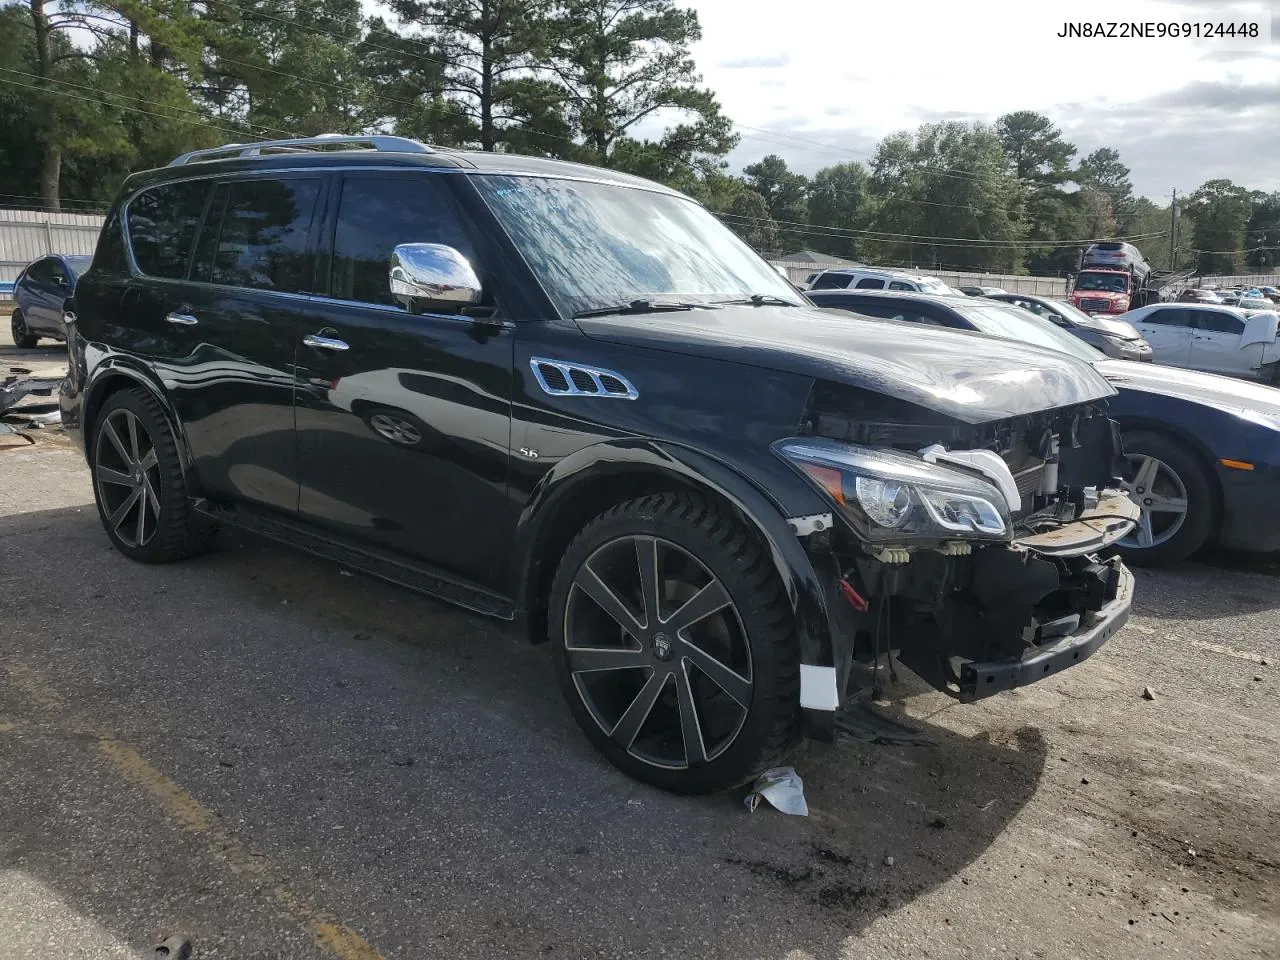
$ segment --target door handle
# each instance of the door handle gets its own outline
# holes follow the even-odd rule
[[[303,344],[310,347],[333,351],[345,351],[349,349],[349,345],[345,342],[341,340],[315,334],[310,334],[303,337]]]
[[[181,325],[185,326],[198,324],[198,319],[194,316],[184,313],[171,312],[164,318],[168,323],[176,325]]]

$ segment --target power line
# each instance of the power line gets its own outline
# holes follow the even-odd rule
[[[729,120],[733,127],[770,136],[779,137],[830,151],[857,157],[862,156],[874,159],[874,155],[861,153],[845,148],[835,147],[812,140],[748,125]],[[236,0],[222,0],[222,2],[252,16],[301,27],[306,30],[348,43],[349,38],[322,28],[299,23],[254,9]],[[370,34],[377,33],[398,41],[408,42],[419,48],[434,51],[428,42],[417,37],[401,36],[362,24],[359,18],[343,18],[321,13],[314,13],[317,18],[349,26],[364,25]],[[921,172],[979,183],[997,184],[1001,181],[990,175],[981,175],[971,171],[948,167],[924,168]],[[433,63],[446,68],[455,67],[456,63],[433,56],[397,49],[381,44],[369,44],[366,38],[365,43],[376,49],[402,56],[406,55],[425,62]],[[554,139],[564,140],[576,144],[572,139],[549,134],[541,134]]]
[[[0,77],[0,83],[53,95],[61,96],[92,104],[100,107],[104,105],[103,101],[60,90],[46,88]],[[106,103],[105,105],[118,109],[153,117],[171,122],[180,118],[167,116],[140,108],[128,106],[124,104]],[[197,123],[232,136],[242,136],[243,132],[227,127],[222,127],[208,121],[190,120],[189,122]]]
[[[0,67],[0,71],[36,80],[68,86],[96,93],[103,98],[115,96],[195,116],[202,122],[208,120],[207,116],[197,109],[176,106],[148,99],[115,92],[109,93],[90,86],[56,78],[43,78],[36,74]],[[289,131],[260,124],[245,123],[251,132],[253,127],[288,137],[294,136]],[[106,102],[113,106],[119,106],[107,100]]]
[[[1020,240],[1012,241],[902,234],[880,231],[830,227],[794,221],[783,221],[737,214],[725,213],[718,216],[760,223],[772,223],[779,226],[800,228],[843,237],[888,240],[918,240],[922,242],[953,241],[969,245],[1060,247],[1087,245],[1108,238],[1096,238],[1069,240],[1043,241]],[[1168,235],[1162,232],[1129,237],[1129,241],[1152,239]]]

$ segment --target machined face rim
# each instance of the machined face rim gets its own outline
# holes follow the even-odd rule
[[[751,703],[753,688],[752,657],[746,630],[726,588],[700,560],[679,545],[655,536],[622,536],[601,546],[579,567],[567,598],[562,641],[572,682],[581,701],[601,730],[637,760],[660,769],[691,769],[711,762],[730,748],[741,730]]]
[[[107,524],[119,539],[131,547],[144,547],[156,534],[160,517],[160,470],[154,442],[133,411],[121,408],[111,411],[103,421],[96,438],[94,474],[100,501]]]
[[[1119,542],[1121,546],[1132,549],[1148,549],[1162,545],[1176,535],[1185,523],[1188,509],[1187,490],[1179,475],[1167,464],[1157,458],[1138,454],[1127,456],[1128,468],[1124,486],[1130,497],[1141,509],[1140,519],[1132,534]]]
[[[420,431],[410,422],[404,419],[388,413],[376,413],[369,417],[368,423],[373,430],[385,439],[391,442],[406,446],[415,445],[421,442],[422,438]]]

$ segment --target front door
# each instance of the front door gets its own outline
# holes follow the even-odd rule
[[[320,176],[288,175],[227,180],[213,185],[186,280],[147,284],[142,294],[157,332],[156,371],[167,387],[184,430],[202,492],[215,500],[246,501],[291,513],[296,511],[298,484],[293,412],[294,366],[299,311],[314,288],[315,263],[313,234],[323,180]],[[134,201],[130,206],[131,237],[135,232]]]
[[[1193,332],[1193,310],[1171,305],[1156,307],[1132,323],[1151,345],[1153,361],[1160,364],[1181,367],[1189,367]]]
[[[324,314],[300,332],[297,414],[301,514],[346,536],[424,560],[482,584],[499,587],[507,583],[510,526],[506,491],[510,442],[510,402],[515,326],[499,319],[478,320],[458,313],[412,313],[392,297],[389,284],[390,253],[398,243],[443,243],[459,250],[483,276],[472,238],[439,173],[347,173],[333,187],[325,242],[332,259]]]
[[[55,258],[49,257],[36,262],[27,269],[24,286],[27,294],[24,305],[24,317],[27,329],[31,332],[47,335],[62,332],[62,303],[68,289],[68,279],[62,266]]]

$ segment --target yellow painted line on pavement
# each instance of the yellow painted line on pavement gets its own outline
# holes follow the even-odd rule
[[[216,813],[201,803],[158,769],[129,744],[107,733],[95,731],[89,734],[96,737],[100,751],[117,774],[152,797],[166,814],[182,828],[206,839],[210,853],[236,874],[280,875],[266,858],[247,849],[221,825]],[[302,898],[280,884],[273,889],[274,899],[298,924],[310,931],[319,947],[338,960],[385,960],[380,953],[352,929],[312,909]],[[65,700],[41,677],[27,666],[8,664],[3,669],[13,683],[41,713],[65,713]],[[0,722],[0,733],[15,729],[16,723]]]
[[[216,822],[215,814],[205,807],[165,776],[128,744],[112,739],[101,739],[98,746],[115,768],[119,774],[152,795],[173,819],[186,830],[197,833],[208,831]]]
[[[4,666],[4,670],[15,687],[40,710],[46,712],[58,712],[64,708],[64,702],[59,694],[41,677],[25,665],[11,663]]]

